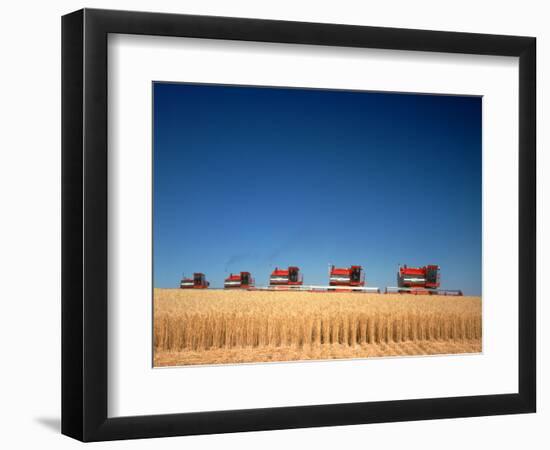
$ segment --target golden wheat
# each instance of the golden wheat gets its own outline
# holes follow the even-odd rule
[[[477,297],[454,297],[352,293],[336,293],[241,291],[154,289],[154,337],[155,365],[171,365],[282,360],[339,358],[444,353],[479,352],[481,348],[481,299]]]

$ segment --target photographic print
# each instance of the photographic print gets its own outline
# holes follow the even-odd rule
[[[155,367],[453,354],[482,352],[482,97],[320,89],[153,82],[153,363]]]

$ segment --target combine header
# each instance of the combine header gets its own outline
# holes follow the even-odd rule
[[[435,265],[429,265],[422,267],[409,267],[406,265],[399,267],[397,274],[397,287],[386,287],[386,293],[394,292],[401,293],[406,293],[420,295],[463,295],[461,290],[445,290],[439,289],[440,283],[440,279],[439,266]]]
[[[192,278],[187,278],[183,277],[180,283],[180,289],[204,289],[208,288],[210,283],[206,279],[204,273],[194,273]]]
[[[294,266],[290,266],[286,270],[277,268],[277,266],[270,276],[270,287],[276,288],[279,287],[287,288],[298,287],[303,285],[303,280],[299,268]]]
[[[229,277],[225,279],[224,284],[224,289],[246,289],[254,287],[254,280],[249,272],[240,272],[240,274],[233,274],[231,273]]]

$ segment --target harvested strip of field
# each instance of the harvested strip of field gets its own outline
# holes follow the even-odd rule
[[[382,356],[443,354],[455,353],[476,353],[481,351],[481,299],[477,297],[456,297],[351,293],[332,293],[244,291],[154,289],[154,365],[158,366],[323,359],[360,358]]]

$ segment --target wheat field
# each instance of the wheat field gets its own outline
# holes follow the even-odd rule
[[[154,289],[154,366],[162,366],[258,362],[323,359],[364,358],[368,357],[468,353],[481,353],[481,297],[458,297],[338,292],[293,292]]]

